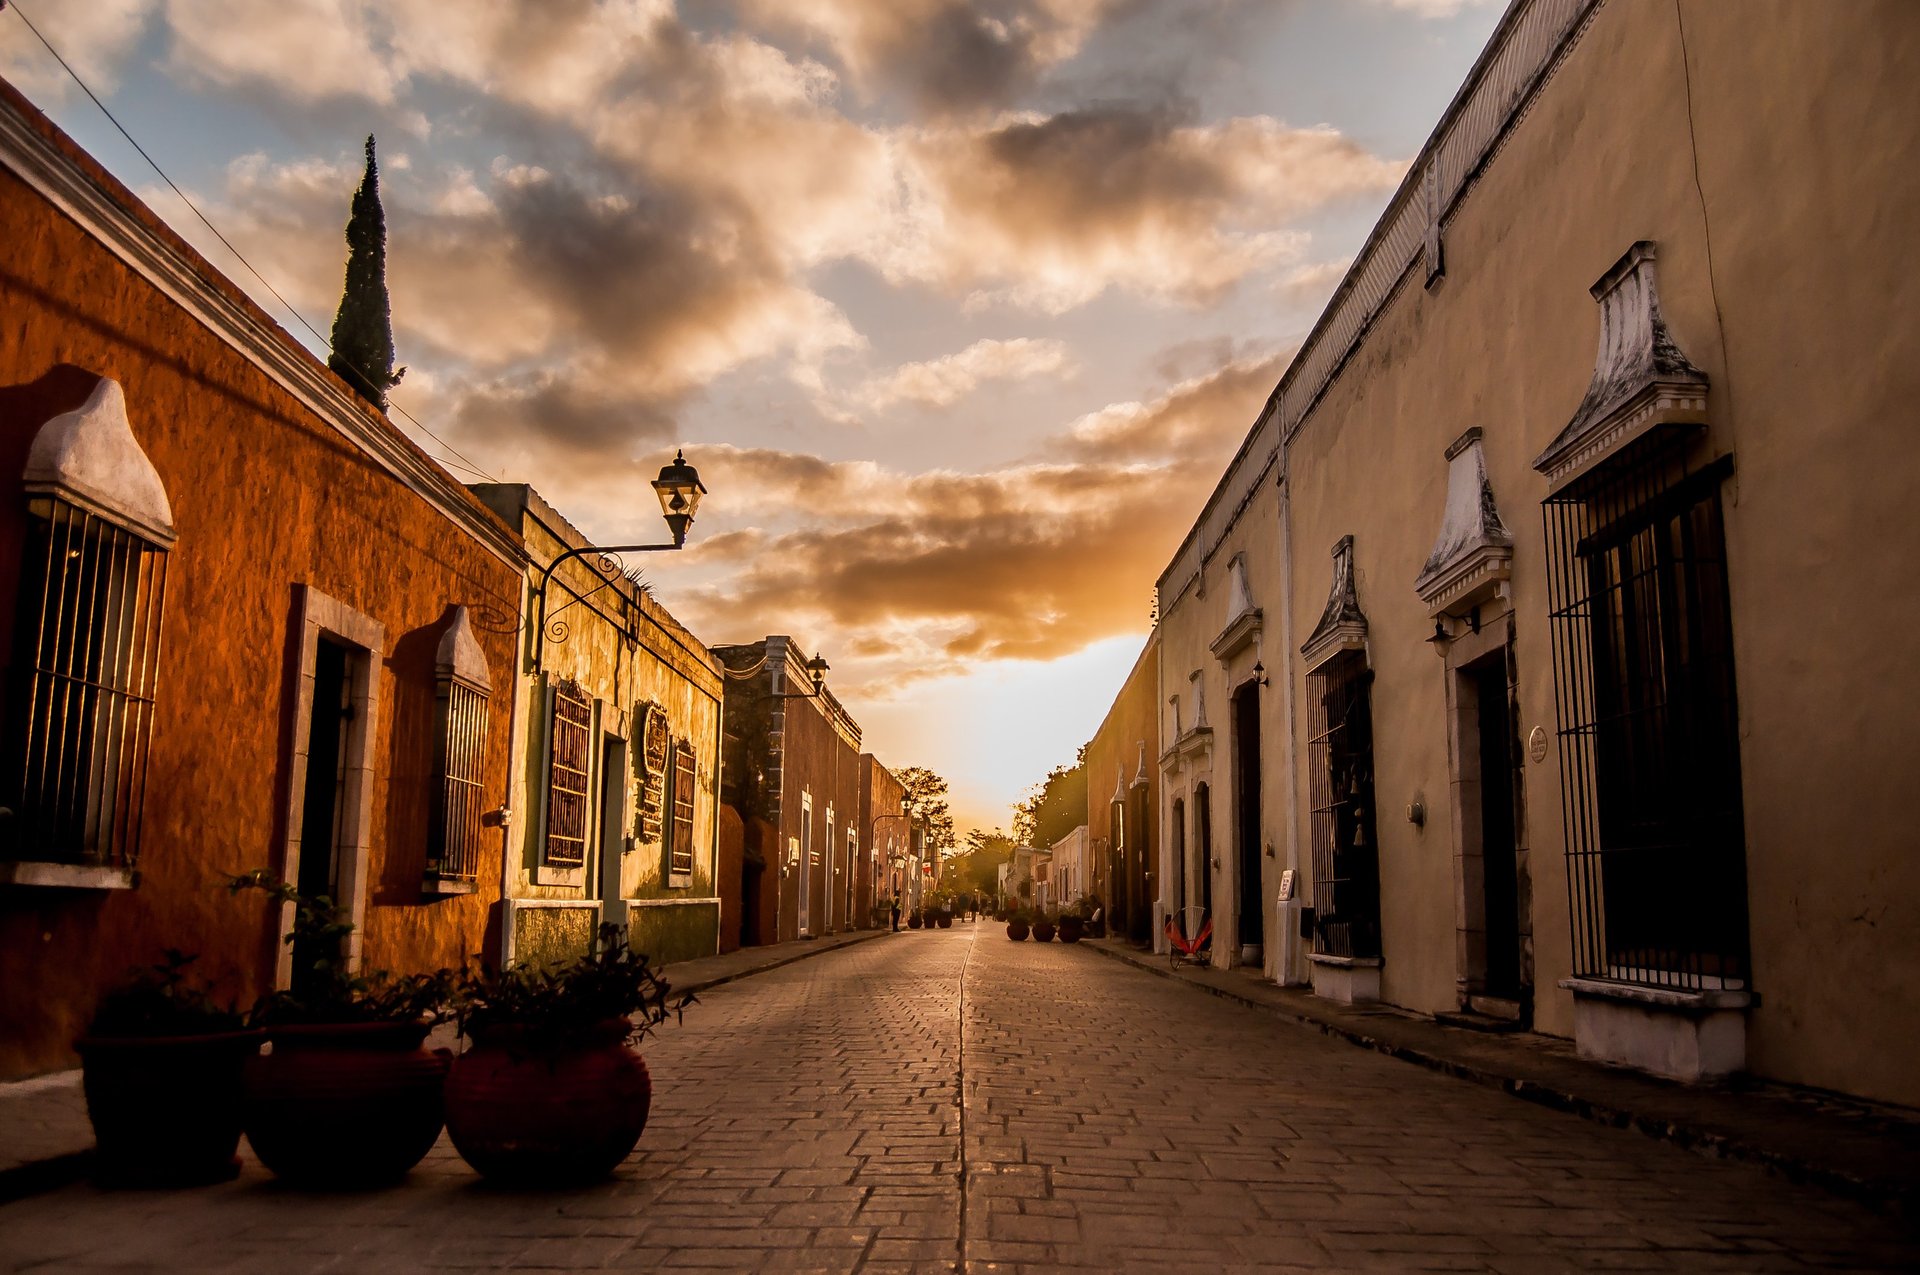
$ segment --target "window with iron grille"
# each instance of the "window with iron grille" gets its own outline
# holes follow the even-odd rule
[[[169,553],[137,535],[57,496],[29,500],[5,730],[4,773],[11,818],[0,821],[7,856],[19,860],[130,868],[137,862]]]
[[[1315,951],[1330,956],[1367,958],[1380,956],[1379,875],[1374,816],[1374,770],[1370,708],[1371,674],[1362,651],[1342,651],[1309,676],[1312,853],[1314,867]]]
[[[1749,975],[1745,859],[1734,673],[1720,491],[1730,457],[1687,473],[1683,439],[1654,438],[1545,502],[1575,975],[1692,991],[1744,988]]]
[[[696,758],[689,740],[676,740],[672,756],[671,785],[671,826],[669,842],[669,871],[672,878],[689,879],[693,873],[695,854],[693,825],[696,782]]]
[[[482,774],[485,762],[489,722],[487,694],[461,680],[443,676],[439,693],[439,725],[435,771],[441,788],[430,819],[427,868],[435,877],[470,881],[477,879],[483,808]]]
[[[588,817],[589,746],[591,710],[584,693],[575,683],[563,682],[554,688],[550,748],[549,783],[545,853],[546,863],[562,867],[584,867]]]

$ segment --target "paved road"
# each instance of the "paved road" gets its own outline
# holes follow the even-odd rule
[[[304,1272],[502,1267],[866,1271],[1054,1269],[1155,1271],[1444,1269],[1481,1271],[1915,1269],[1920,1251],[1896,1223],[1744,1165],[1714,1162],[1628,1132],[1609,1130],[1366,1052],[1070,947],[1008,943],[994,928],[961,926],[852,947],[719,988],[647,1049],[659,1092],[641,1152],[607,1185],[552,1195],[497,1193],[477,1183],[444,1143],[403,1188],[365,1195],[309,1196],[281,1190],[253,1163],[235,1184],[192,1192],[103,1194],[85,1186],[0,1208],[0,1266],[30,1270],[167,1269]]]

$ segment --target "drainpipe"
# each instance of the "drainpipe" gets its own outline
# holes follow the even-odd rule
[[[1277,906],[1277,921],[1281,928],[1269,976],[1286,987],[1308,982],[1297,929],[1305,880],[1300,869],[1300,823],[1298,811],[1299,776],[1297,746],[1295,661],[1297,654],[1292,613],[1294,574],[1291,529],[1291,505],[1286,442],[1282,439],[1279,485],[1280,500],[1280,549],[1282,577],[1279,611],[1281,645],[1281,698],[1285,727],[1282,737],[1283,763],[1287,794],[1286,865],[1293,875],[1295,898]]]

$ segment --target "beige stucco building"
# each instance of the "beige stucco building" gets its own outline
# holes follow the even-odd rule
[[[529,562],[515,695],[500,943],[503,959],[538,962],[585,952],[601,924],[625,925],[631,945],[663,962],[711,954],[718,949],[720,903],[715,886],[722,672],[712,653],[625,571],[638,564],[593,553],[564,558],[590,542],[534,490],[523,484],[487,484],[470,489],[523,537]],[[555,561],[542,615],[539,587]]]
[[[1691,1079],[1737,1070],[1884,1099],[1920,1103],[1910,1044],[1920,1033],[1920,874],[1899,802],[1920,738],[1911,650],[1920,612],[1920,554],[1911,513],[1920,470],[1907,426],[1920,382],[1920,310],[1908,261],[1920,210],[1920,122],[1907,83],[1920,51],[1920,8],[1913,5],[1515,0],[1161,580],[1162,907],[1209,901],[1216,921],[1215,963],[1261,960],[1269,976],[1471,1022],[1514,1018],[1577,1041],[1582,1053]]]

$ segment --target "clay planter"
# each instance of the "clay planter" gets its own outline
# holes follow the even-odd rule
[[[605,1178],[634,1150],[648,1119],[652,1093],[651,1077],[642,1056],[625,1043],[628,1023],[614,1019],[586,1039],[558,1046],[530,1039],[512,1027],[479,1034],[472,1048],[454,1060],[446,1085],[446,1127],[453,1144],[470,1166],[489,1179],[509,1184],[544,1185],[580,1184]]]
[[[1032,926],[1034,938],[1037,942],[1050,942],[1054,939],[1056,927],[1053,922],[1045,921],[1036,921]]]
[[[257,1052],[265,1034],[253,1030],[180,1037],[85,1037],[75,1043],[83,1061],[83,1087],[96,1141],[93,1176],[105,1186],[182,1187],[231,1180],[241,1167],[236,1151],[242,1127],[242,1064]]]
[[[1077,916],[1067,916],[1061,918],[1058,924],[1059,939],[1064,943],[1077,943],[1084,937],[1085,927],[1083,919]]]
[[[951,928],[953,921],[953,917],[951,911],[942,911],[934,914],[934,918],[938,928],[945,929]]]
[[[1030,927],[1026,921],[1015,919],[1007,922],[1006,929],[1008,938],[1013,941],[1024,941],[1029,937]]]
[[[276,1175],[298,1185],[337,1188],[368,1187],[396,1182],[421,1160],[436,1142],[444,1125],[444,1086],[449,1054],[421,1048],[431,1023],[419,1022],[280,1026],[267,1029],[272,1052],[247,1061],[245,1093],[245,1131],[256,1156]]]
[[[917,910],[909,914],[908,921],[908,925],[910,929],[918,930],[922,928],[924,924],[922,914]]]

